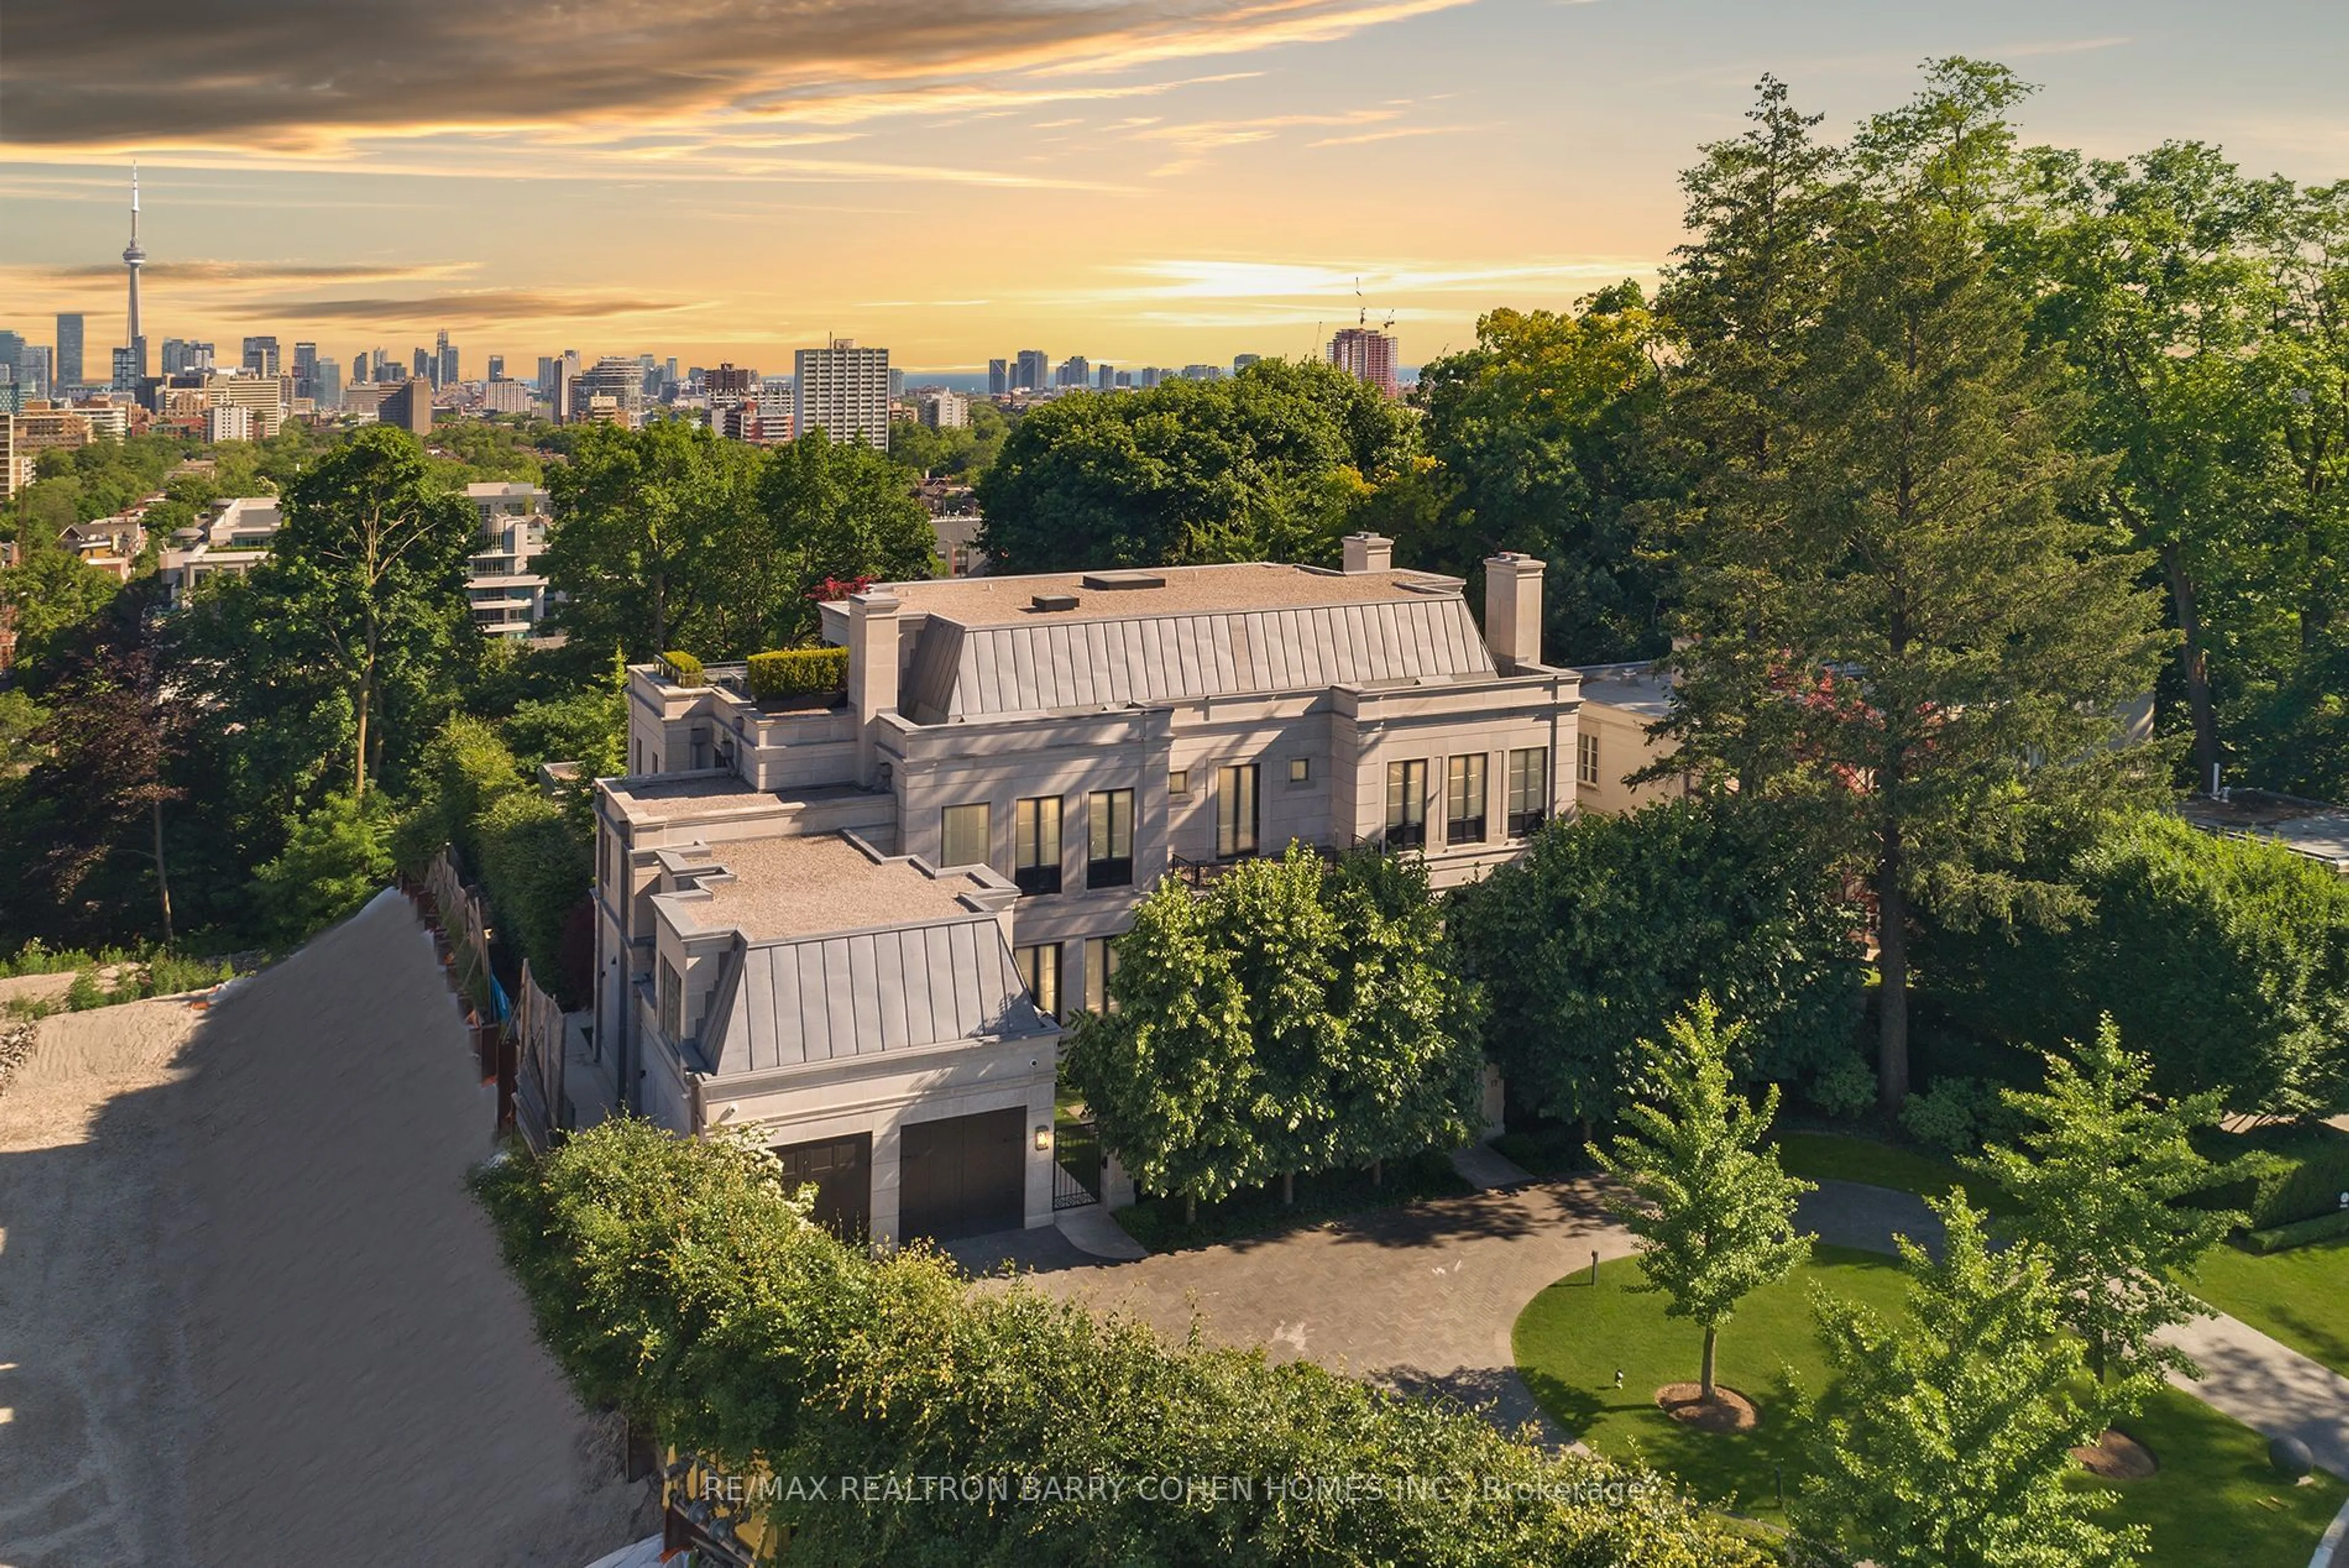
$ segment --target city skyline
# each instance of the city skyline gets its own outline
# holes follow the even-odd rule
[[[1921,5],[1776,8],[1764,19],[1713,0],[1560,5],[1516,0],[1298,0],[1297,4],[992,7],[948,15],[882,2],[754,26],[711,0],[641,20],[626,60],[597,37],[605,0],[563,28],[527,6],[507,22],[453,7],[436,24],[324,28],[299,7],[264,5],[248,24],[144,0],[100,0],[13,23],[0,125],[0,282],[23,325],[81,312],[98,352],[124,341],[121,202],[131,159],[142,165],[146,336],[429,342],[437,328],[519,366],[564,348],[772,366],[835,335],[889,347],[906,370],[974,375],[1020,344],[1121,365],[1227,361],[1237,352],[1318,357],[1339,327],[1393,315],[1405,366],[1467,343],[1476,315],[1498,304],[1557,306],[1625,275],[1649,282],[1681,235],[1676,173],[1702,141],[1735,132],[1758,76],[1773,70],[1834,128],[1906,95],[1924,56],[1959,51],[2006,60],[2044,89],[2023,110],[2027,135],[2114,157],[2181,136],[2221,142],[2248,170],[2321,182],[2349,172],[2349,120],[2332,90],[2349,22],[2314,4],[2257,6],[2298,41],[2292,51],[2254,50],[2240,20],[2176,5],[1977,6],[1954,18]],[[497,28],[551,28],[523,44]]]

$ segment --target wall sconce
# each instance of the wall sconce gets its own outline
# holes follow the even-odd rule
[[[1036,1150],[1042,1152],[1049,1152],[1052,1146],[1052,1127],[1048,1125],[1040,1125],[1035,1128],[1034,1144]]]

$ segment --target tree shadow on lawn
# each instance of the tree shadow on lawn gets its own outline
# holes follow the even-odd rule
[[[1760,1421],[1751,1432],[1709,1433],[1673,1418],[1658,1407],[1653,1377],[1629,1376],[1623,1389],[1576,1387],[1534,1368],[1520,1368],[1520,1376],[1543,1408],[1578,1437],[1599,1433],[1592,1446],[1612,1458],[1643,1465],[1680,1479],[1702,1502],[1749,1516],[1783,1517],[1779,1483],[1791,1492],[1803,1474],[1801,1449],[1794,1417],[1801,1389],[1787,1368],[1756,1387],[1751,1376],[1733,1385],[1756,1407]],[[1695,1380],[1693,1358],[1687,1380]]]

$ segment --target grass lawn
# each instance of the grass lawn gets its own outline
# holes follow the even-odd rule
[[[1294,1182],[1294,1204],[1283,1206],[1278,1181],[1240,1191],[1219,1202],[1198,1204],[1195,1224],[1185,1224],[1183,1199],[1149,1196],[1117,1214],[1118,1221],[1134,1239],[1154,1251],[1182,1250],[1318,1223],[1370,1210],[1392,1207],[1422,1199],[1463,1196],[1475,1189],[1454,1171],[1447,1153],[1430,1152],[1409,1159],[1386,1161],[1381,1181],[1375,1184],[1369,1170],[1340,1170],[1298,1176]]]
[[[1790,1174],[1810,1180],[1834,1179],[1874,1185],[1927,1196],[1940,1197],[1953,1186],[1962,1186],[1973,1206],[1997,1212],[2005,1197],[1994,1182],[1964,1171],[1949,1159],[1861,1137],[1830,1133],[1788,1132],[1777,1137],[1782,1167]]]
[[[2344,1374],[2349,1376],[2349,1237],[2261,1256],[2225,1245],[2213,1249],[2199,1263],[2199,1279],[2190,1288],[2204,1302]]]
[[[1605,1454],[1637,1459],[1679,1477],[1702,1500],[1775,1524],[1785,1522],[1775,1489],[1782,1467],[1788,1490],[1797,1484],[1802,1466],[1787,1414],[1794,1387],[1819,1391],[1826,1370],[1806,1299],[1811,1282],[1893,1316],[1901,1313],[1907,1281],[1893,1260],[1878,1254],[1821,1247],[1810,1264],[1750,1297],[1723,1333],[1719,1355],[1720,1380],[1754,1399],[1763,1411],[1760,1426],[1748,1435],[1715,1436],[1692,1431],[1662,1414],[1652,1399],[1663,1383],[1694,1380],[1702,1332],[1663,1314],[1663,1297],[1628,1290],[1642,1277],[1630,1259],[1602,1265],[1597,1288],[1582,1273],[1558,1282],[1536,1298],[1515,1325],[1516,1359],[1532,1392],[1554,1417]],[[2246,1568],[2302,1568],[2348,1489],[2326,1477],[2310,1487],[2286,1487],[2268,1471],[2263,1438],[2182,1393],[2165,1389],[2127,1429],[2153,1450],[2163,1468],[2157,1476],[2120,1487],[2119,1519],[2148,1525],[2154,1542],[2147,1563],[2163,1568],[2224,1563]],[[1620,1392],[1613,1385],[1618,1367],[1626,1374]]]

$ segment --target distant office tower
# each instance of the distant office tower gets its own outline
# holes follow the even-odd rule
[[[293,365],[293,396],[298,399],[310,399],[315,402],[319,399],[316,388],[316,370],[318,358],[316,343],[297,341],[294,348]]]
[[[116,348],[112,351],[109,389],[120,393],[135,393],[142,376],[143,343],[143,339],[131,347]]]
[[[398,426],[420,437],[429,434],[432,427],[432,408],[429,380],[421,377],[412,377],[384,392],[378,411],[379,422]]]
[[[311,396],[316,409],[321,412],[340,408],[343,395],[343,377],[341,365],[334,358],[323,358],[316,360],[313,367]]]
[[[368,382],[373,380],[371,350],[363,349],[354,354],[351,360],[351,379],[357,382]]]
[[[795,351],[793,422],[796,440],[814,429],[823,429],[833,441],[861,440],[877,451],[887,450],[890,410],[888,349],[858,348],[850,339],[835,339],[828,348]]]
[[[759,378],[755,369],[737,367],[728,361],[703,372],[704,389],[713,402],[720,399],[738,400],[750,396],[757,389]]]
[[[412,377],[425,379],[429,383],[435,372],[436,362],[430,350],[419,346],[412,349],[409,372]]]
[[[554,383],[558,374],[558,359],[553,356],[538,356],[537,369],[534,385],[540,396],[551,399]]]
[[[83,384],[84,368],[85,320],[81,313],[60,313],[56,319],[57,357],[55,377],[59,386],[77,389]]]
[[[1132,389],[1134,384],[1133,375],[1131,371],[1120,370],[1115,373],[1114,387],[1121,389]]]
[[[1019,351],[1012,383],[1014,390],[1041,390],[1050,385],[1050,368],[1047,355],[1040,348]]]
[[[969,400],[966,395],[947,389],[920,393],[916,402],[917,419],[922,425],[937,430],[965,428],[969,423]]]
[[[1094,383],[1096,389],[1105,390],[1112,389],[1117,383],[1116,373],[1111,365],[1104,363],[1097,368],[1094,376]]]
[[[1089,379],[1090,365],[1087,358],[1081,355],[1073,355],[1061,364],[1055,371],[1054,385],[1059,388],[1083,388]]]
[[[1395,336],[1361,326],[1340,329],[1330,341],[1328,351],[1329,362],[1361,380],[1379,388],[1389,399],[1399,396]]]
[[[605,357],[590,369],[572,374],[566,382],[565,418],[575,422],[595,419],[632,427],[637,423],[644,405],[644,366],[635,358]],[[576,354],[566,350],[565,361],[575,361]],[[603,400],[603,413],[597,413],[597,400]]]
[[[146,258],[138,238],[140,199],[137,168],[135,161],[131,170],[130,238],[122,258],[128,273],[128,363],[117,357],[113,379],[116,390],[135,390],[138,382],[146,376],[148,360],[140,311],[140,271]]]
[[[26,339],[13,330],[0,329],[0,379],[16,379],[18,359],[27,344]]]
[[[168,337],[161,341],[159,364],[160,373],[167,377],[181,373],[185,367],[185,340]]]
[[[436,389],[453,389],[461,379],[459,351],[450,344],[448,332],[444,329],[436,333],[435,345],[429,365],[429,378]]]
[[[553,419],[557,422],[570,422],[574,417],[572,402],[573,383],[581,373],[580,358],[576,350],[568,349],[554,357],[542,371],[543,378],[550,369],[554,379],[550,384],[543,379],[539,393],[550,401]]]
[[[993,396],[1002,396],[1009,390],[1009,362],[1000,358],[989,359],[988,363],[988,392]]]
[[[15,380],[23,389],[23,396],[33,399],[47,399],[52,396],[54,352],[51,346],[26,344],[18,350],[15,363]]]
[[[1134,374],[1133,384],[1139,389],[1151,389],[1158,385],[1164,374],[1159,367],[1144,367]]]
[[[486,379],[492,382],[506,380],[504,357],[500,355],[490,355],[487,359]]]
[[[903,398],[905,390],[905,373],[901,369],[892,368],[887,374],[887,388],[888,395],[893,402]]]
[[[274,377],[280,374],[280,345],[274,336],[245,337],[242,342],[241,366],[246,373],[258,376]]]
[[[678,361],[675,357],[667,357],[663,363],[663,380],[666,384],[674,386],[679,382]]]
[[[1233,372],[1236,376],[1247,368],[1261,361],[1261,355],[1250,353],[1235,354],[1232,363]]]

